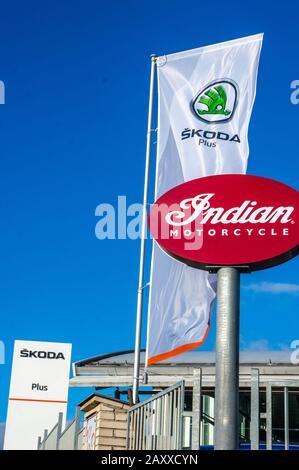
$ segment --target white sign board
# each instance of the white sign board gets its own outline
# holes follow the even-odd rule
[[[13,359],[6,426],[4,444],[4,450],[15,449],[20,450],[37,449],[38,436],[42,437],[45,429],[51,430],[58,420],[58,415],[61,411],[64,416],[63,427],[65,423],[67,405],[69,377],[71,356],[71,344],[28,341],[15,341]]]

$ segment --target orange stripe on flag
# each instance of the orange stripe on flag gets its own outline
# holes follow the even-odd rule
[[[207,328],[203,337],[202,341],[186,344],[167,352],[159,354],[148,359],[147,364],[147,365],[151,365],[162,361],[190,350],[195,349],[203,344],[208,334],[210,328],[210,324],[208,324]]]

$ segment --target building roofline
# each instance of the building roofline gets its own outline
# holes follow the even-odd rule
[[[131,350],[122,350],[114,352],[104,354],[100,355],[92,356],[88,358],[78,361],[74,362],[73,365],[76,366],[81,367],[91,363],[101,361],[110,358],[120,356],[126,354],[133,354],[135,350],[129,349]],[[145,349],[141,349],[141,352],[145,352]]]
[[[101,369],[106,367],[123,366],[127,367],[133,365],[134,355],[134,350],[123,350],[95,356],[90,357],[73,363],[74,370],[82,369],[90,367],[100,367]],[[240,351],[240,364],[263,364],[267,365],[282,364],[291,365],[291,358],[292,350],[267,350],[265,351]],[[163,361],[150,367],[163,367],[172,365],[181,366],[187,365],[194,366],[194,364],[211,364],[215,363],[215,351],[207,351],[195,350],[167,360]],[[145,355],[144,354],[145,350],[141,349],[141,363],[144,364]]]

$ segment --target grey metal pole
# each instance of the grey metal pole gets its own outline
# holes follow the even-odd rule
[[[272,433],[272,387],[271,383],[267,383],[266,388],[266,449],[268,450],[272,450],[272,442],[273,438]]]
[[[259,399],[259,369],[255,368],[251,368],[251,392],[250,397],[251,405],[251,409],[250,416],[251,414],[250,425],[250,434],[251,450],[259,450],[259,434],[260,422]]]
[[[192,436],[191,440],[192,446],[191,445],[192,450],[200,450],[200,438],[201,416],[201,398],[202,376],[202,372],[201,368],[193,370],[193,388],[192,411]]]
[[[138,401],[139,376],[140,370],[140,351],[141,337],[142,315],[144,280],[145,243],[146,239],[147,223],[147,212],[148,190],[149,177],[150,159],[151,138],[152,130],[152,117],[153,103],[154,81],[154,76],[156,59],[156,55],[152,54],[151,57],[151,64],[150,87],[149,98],[148,121],[147,132],[146,149],[145,170],[144,183],[143,206],[142,228],[141,237],[140,257],[139,276],[137,300],[136,326],[135,341],[134,367],[133,376],[133,401],[135,405]]]
[[[216,373],[215,396],[215,436],[214,445],[216,450],[233,450],[238,449],[239,445],[239,309],[240,287],[240,274],[238,269],[230,267],[223,267],[218,270],[217,293],[218,300],[217,309],[216,344]]]
[[[285,438],[285,450],[288,450],[289,448],[289,394],[288,387],[284,387],[284,418]]]
[[[44,431],[42,445],[42,450],[46,450],[46,443],[48,435],[48,431],[46,428]]]
[[[76,407],[75,424],[74,442],[73,446],[74,448],[74,450],[78,450],[78,441],[80,429],[80,418],[81,410],[79,406]]]
[[[59,450],[59,443],[62,432],[63,416],[63,412],[59,412],[58,418],[57,429],[57,437],[56,446],[56,450]]]

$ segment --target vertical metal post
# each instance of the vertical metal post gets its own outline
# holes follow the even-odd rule
[[[259,369],[252,368],[251,371],[251,413],[250,428],[250,432],[251,450],[259,450],[259,416],[260,418],[259,409]]]
[[[267,450],[272,450],[272,387],[270,383],[269,382],[266,386],[266,446]]]
[[[40,435],[38,438],[37,450],[40,450],[41,448],[41,446],[42,440]]]
[[[288,450],[289,448],[289,394],[288,387],[284,387],[284,419],[285,439],[285,450]]]
[[[130,434],[131,426],[131,413],[133,412],[128,411],[127,416],[127,424],[126,441],[126,450],[130,450],[130,438],[131,432]]]
[[[63,414],[63,412],[59,412],[58,418],[57,429],[57,437],[56,446],[56,450],[59,450],[59,443],[62,432]]]
[[[178,445],[177,450],[181,450],[182,449],[183,439],[183,417],[185,401],[185,382],[182,382],[181,387],[179,387],[178,392],[178,404],[177,415],[176,419],[179,424],[178,429]]]
[[[139,278],[138,286],[137,305],[136,322],[135,345],[133,380],[133,401],[135,405],[138,401],[139,376],[140,370],[140,348],[141,338],[142,316],[143,297],[144,279],[145,244],[147,228],[147,211],[148,189],[149,178],[150,158],[151,139],[152,127],[153,94],[154,90],[154,73],[155,69],[156,55],[151,55],[151,64],[150,87],[149,99],[148,120],[147,132],[146,149],[145,172],[144,183],[143,206],[141,241],[140,255]]]
[[[44,430],[43,439],[42,446],[42,450],[46,450],[46,443],[48,435],[48,430],[46,429]]]
[[[75,424],[74,440],[73,447],[74,445],[74,450],[78,450],[78,441],[80,429],[80,420],[81,410],[79,406],[76,407]]]
[[[202,373],[201,369],[194,369],[193,374],[193,388],[192,411],[192,431],[191,446],[192,450],[199,450],[200,446],[200,435],[201,413],[201,391]]]
[[[239,319],[240,275],[238,269],[231,267],[223,267],[218,270],[217,291],[218,302],[217,307],[216,348],[216,373],[215,396],[215,450],[233,450],[238,449],[239,445]]]

